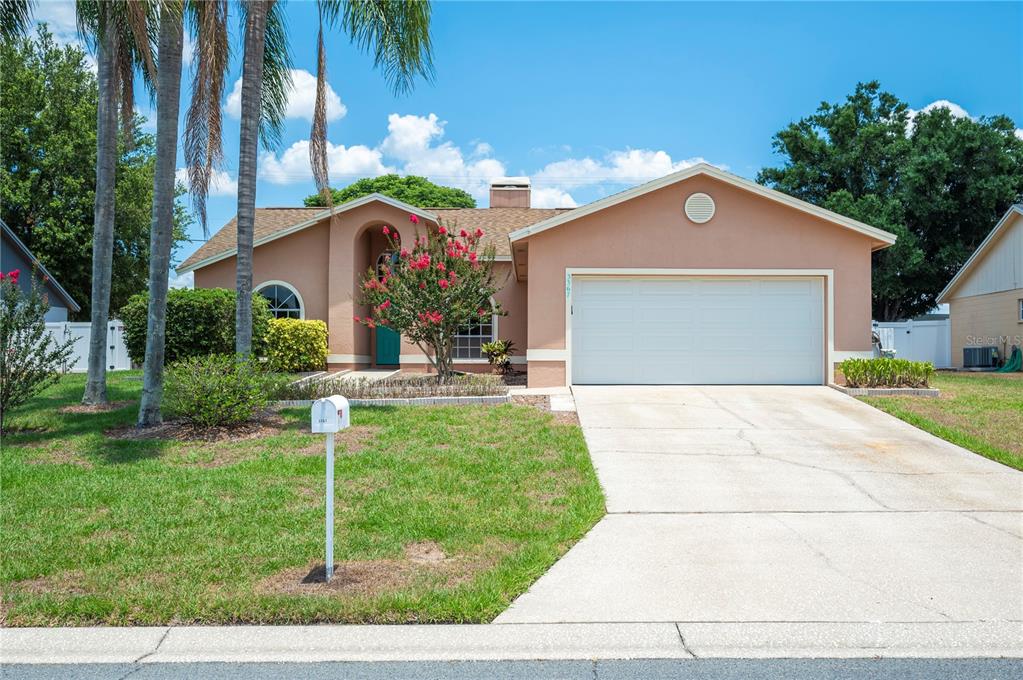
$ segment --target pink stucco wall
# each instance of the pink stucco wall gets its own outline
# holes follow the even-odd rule
[[[871,290],[871,238],[710,177],[700,175],[531,236],[528,240],[528,349],[565,349],[565,277],[567,268],[750,269],[829,269],[834,271],[834,339],[836,351],[870,350]],[[683,201],[693,192],[705,192],[713,198],[717,207],[713,220],[701,225],[688,221],[683,212]],[[534,371],[530,364],[530,385],[564,384],[564,367],[559,371],[549,362],[543,362],[543,373]]]
[[[340,214],[330,226],[327,221],[254,248],[253,281],[256,286],[268,280],[284,281],[298,290],[305,305],[305,318],[325,320],[328,324],[330,363],[332,369],[372,363],[374,350],[372,331],[354,322],[352,317],[365,315],[366,310],[355,304],[357,282],[387,245],[379,229],[385,224],[398,228],[403,243],[412,243],[418,230],[409,222],[407,213],[387,205],[374,203]],[[495,297],[509,315],[498,318],[498,337],[512,340],[523,355],[526,344],[526,284],[515,281],[509,262],[495,263],[495,279],[504,287]],[[194,271],[196,287],[235,287],[236,258],[233,256]],[[423,356],[417,347],[403,340],[400,351],[402,355]],[[421,224],[418,232],[425,233],[425,226]],[[469,371],[473,365],[459,366]],[[408,364],[405,368],[414,369],[416,364]]]

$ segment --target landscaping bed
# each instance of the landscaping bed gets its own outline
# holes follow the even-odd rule
[[[233,436],[190,435],[175,424],[158,439],[130,435],[141,387],[136,374],[109,374],[110,399],[124,404],[113,410],[88,413],[61,410],[79,400],[85,376],[67,376],[14,414],[0,450],[0,583],[4,626],[363,622],[487,622],[500,613],[604,514],[603,498],[578,427],[556,422],[547,412],[525,405],[353,409],[352,427],[339,435],[336,470],[336,579],[323,584],[324,440],[308,433],[308,409],[285,409]]]
[[[336,394],[342,395],[351,400],[386,399],[416,399],[440,397],[471,397],[502,396],[508,394],[508,388],[500,376],[489,374],[457,374],[441,385],[434,374],[398,373],[386,378],[355,378],[340,374],[289,385],[280,392],[278,398],[283,401],[296,401],[313,400]]]
[[[931,386],[941,391],[940,398],[922,399],[914,397],[862,397],[862,400],[917,427],[986,457],[1023,471],[1023,373],[999,374],[995,373],[937,372],[930,379]]]

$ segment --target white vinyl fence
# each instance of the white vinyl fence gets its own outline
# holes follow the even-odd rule
[[[948,318],[940,320],[894,322],[873,322],[873,330],[880,336],[882,349],[895,349],[895,357],[917,361],[929,361],[937,368],[948,368],[952,367],[951,356],[951,322]]]
[[[87,322],[54,322],[45,325],[58,339],[74,338],[75,342],[72,347],[72,352],[65,369],[72,372],[83,372],[87,371],[89,349],[91,334],[91,324]],[[131,363],[124,340],[124,324],[116,319],[108,324],[107,339],[107,370],[127,370],[132,368]]]

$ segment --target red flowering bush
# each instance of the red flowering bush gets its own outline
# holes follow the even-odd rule
[[[482,230],[456,232],[442,224],[421,237],[418,233],[411,248],[400,247],[395,230],[385,225],[382,230],[396,256],[390,265],[368,271],[360,284],[360,303],[370,307],[369,316],[354,319],[368,327],[385,326],[391,328],[423,350],[435,368],[440,382],[445,382],[452,374],[452,350],[455,336],[459,329],[502,312],[491,303],[491,298],[500,288],[495,282],[492,265],[495,255],[493,246],[481,247]],[[419,225],[419,218],[410,214],[410,222]]]

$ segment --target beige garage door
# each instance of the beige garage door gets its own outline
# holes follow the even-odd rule
[[[822,384],[824,363],[823,283],[820,278],[647,277],[573,277],[571,325],[571,371],[573,384]]]

